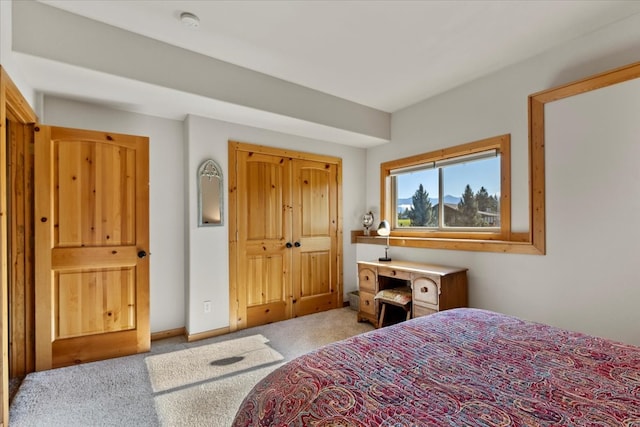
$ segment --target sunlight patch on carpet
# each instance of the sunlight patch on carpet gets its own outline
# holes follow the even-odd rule
[[[285,362],[282,362],[212,382],[203,383],[195,387],[189,387],[158,395],[154,398],[159,421],[162,426],[217,427],[226,427],[230,426],[239,407],[244,398],[256,383]]]
[[[260,334],[177,351],[149,356],[145,360],[151,383],[154,392],[161,392],[211,380],[224,378],[275,363],[284,359],[282,355],[267,345],[268,339]]]

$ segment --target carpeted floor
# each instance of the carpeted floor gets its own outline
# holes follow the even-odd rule
[[[228,426],[246,393],[258,381],[282,363],[323,345],[371,330],[371,325],[356,322],[356,312],[346,307],[263,326],[247,329],[231,334],[189,344],[181,337],[154,342],[149,353],[30,374],[24,380],[10,407],[10,426]],[[236,360],[241,365],[233,367]]]

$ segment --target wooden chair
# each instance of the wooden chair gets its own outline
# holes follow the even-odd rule
[[[377,301],[381,304],[380,318],[379,318],[377,327],[381,327],[384,326],[384,321],[387,305],[393,305],[402,308],[406,313],[406,321],[411,318],[412,291],[410,286],[404,286],[403,287],[384,289],[378,292],[374,298]]]

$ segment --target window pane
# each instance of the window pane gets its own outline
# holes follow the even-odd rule
[[[437,169],[429,169],[413,172],[395,175],[396,191],[397,198],[396,203],[396,227],[438,227],[436,204],[437,206],[439,196],[438,173]]]
[[[500,227],[500,156],[496,157],[448,166],[442,168],[444,200],[444,227]]]

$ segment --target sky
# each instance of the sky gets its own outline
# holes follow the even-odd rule
[[[444,193],[451,196],[460,197],[464,191],[465,186],[469,184],[475,194],[483,185],[490,195],[500,195],[500,157],[495,157],[446,167],[444,171]],[[398,178],[398,198],[407,198],[412,197],[418,188],[421,182],[428,193],[430,198],[438,198],[438,169],[430,169],[423,171],[400,175]]]

